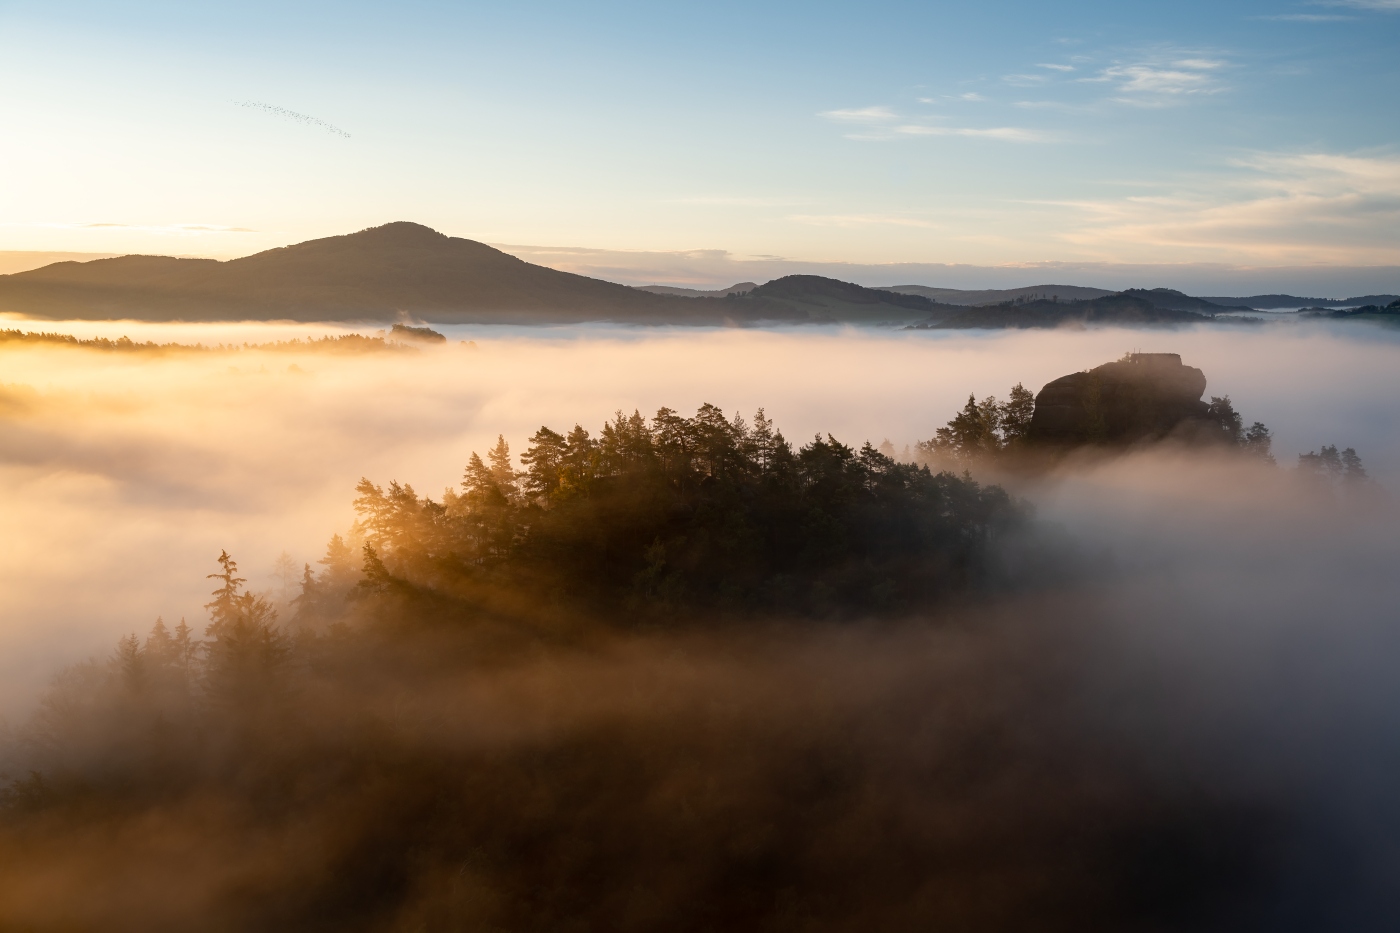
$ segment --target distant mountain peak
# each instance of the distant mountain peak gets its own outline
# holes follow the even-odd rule
[[[438,244],[451,238],[444,234],[424,225],[408,221],[397,221],[360,230],[346,237],[360,240],[401,245],[428,244]]]

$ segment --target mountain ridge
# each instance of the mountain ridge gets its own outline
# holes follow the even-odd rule
[[[934,315],[938,305],[926,299],[813,276],[790,276],[721,298],[650,291],[535,265],[477,241],[451,237],[411,222],[396,222],[344,235],[320,238],[227,261],[138,255],[79,262],[62,262],[0,278],[0,310],[47,318],[177,320],[267,319],[389,322],[407,316],[442,324],[550,324],[606,322],[643,324],[904,323]]]
[[[390,323],[410,318],[440,324],[577,324],[595,322],[658,325],[852,324],[951,327],[1044,327],[1060,323],[1187,324],[1250,306],[1242,299],[1206,299],[1163,288],[1113,292],[1081,286],[1044,286],[975,292],[919,286],[872,288],[818,275],[792,274],[759,285],[747,281],[718,291],[661,286],[633,287],[534,264],[483,243],[446,235],[417,223],[398,221],[343,235],[319,238],[230,260],[138,255],[60,262],[0,277],[0,310],[39,318],[93,320],[130,319],[158,321],[274,320]]]

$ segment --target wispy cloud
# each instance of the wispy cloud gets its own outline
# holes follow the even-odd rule
[[[1270,262],[1400,263],[1400,157],[1315,153],[1258,153],[1235,159],[1230,172],[1221,172],[1160,194],[1112,199],[1057,202],[1078,212],[1079,221],[1069,223],[1061,238],[1078,245],[1098,248],[1118,256],[1131,249],[1175,255],[1188,254]]]
[[[1017,127],[972,128],[917,124],[894,126],[893,133],[909,136],[958,136],[980,138],[988,138],[1014,142],[1035,142],[1048,141],[1050,137],[1046,134],[1033,130]]]
[[[1323,5],[1348,7],[1380,11],[1395,12],[1400,11],[1400,0],[1330,0]]]
[[[288,119],[303,125],[310,126],[322,129],[331,134],[346,138],[351,138],[351,134],[327,122],[315,117],[300,113],[278,106],[266,103],[254,101],[232,101],[237,106],[258,110],[268,114]]]
[[[1172,95],[1210,93],[1217,89],[1211,72],[1219,67],[1218,63],[1181,62],[1177,67],[1162,67],[1142,64],[1134,65],[1114,66],[1104,70],[1106,76],[1119,82],[1119,90],[1124,93],[1168,94]]]
[[[1125,62],[1118,62],[1102,69],[1094,76],[1077,79],[1081,83],[1101,83],[1111,85],[1117,95],[1113,100],[1138,106],[1158,107],[1178,103],[1193,97],[1217,94],[1225,89],[1220,75],[1230,65],[1224,59],[1178,54]]]
[[[1048,80],[1047,76],[1038,74],[1021,74],[1012,74],[1004,75],[1002,79],[1004,83],[1016,87],[1029,87],[1044,85]]]
[[[1037,67],[1060,72],[1072,72],[1076,70],[1074,66],[1065,64],[1049,63],[1039,63]]]
[[[864,108],[824,111],[818,115],[834,122],[861,127],[860,131],[846,134],[847,138],[865,141],[886,141],[905,138],[946,136],[951,137],[983,138],[1014,142],[1033,142],[1048,141],[1050,137],[1037,131],[1018,127],[965,127],[947,126],[932,122],[919,122],[907,119],[886,106],[873,106]]]
[[[819,116],[837,122],[859,124],[876,124],[894,121],[898,119],[898,115],[885,106],[871,106],[863,108],[847,109],[838,109],[820,112]]]

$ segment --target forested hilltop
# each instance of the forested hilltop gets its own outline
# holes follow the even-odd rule
[[[906,608],[986,579],[995,540],[1024,523],[1024,511],[999,488],[895,459],[866,443],[858,450],[827,435],[795,448],[760,410],[751,423],[706,404],[690,419],[664,407],[651,419],[619,413],[594,436],[578,424],[565,434],[543,426],[530,440],[517,473],[503,437],[485,460],[473,453],[460,488],[434,501],[395,481],[383,487],[365,479],[358,488],[356,538],[363,541],[364,591],[440,599],[505,588],[606,611],[654,618],[692,611],[826,615]],[[334,616],[344,610],[345,592],[308,577],[302,612]],[[336,539],[324,561],[333,580],[346,579],[360,561]]]

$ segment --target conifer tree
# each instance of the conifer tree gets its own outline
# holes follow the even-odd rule
[[[773,457],[775,438],[773,423],[766,415],[764,408],[759,408],[754,416],[751,436],[759,470],[765,473],[769,468]]]
[[[489,471],[496,486],[506,500],[512,501],[518,496],[517,474],[512,465],[509,446],[503,435],[498,435],[497,444],[488,453]]]
[[[1010,389],[1008,401],[999,406],[998,414],[1003,444],[1010,448],[1024,443],[1028,436],[1035,405],[1035,395],[1025,388],[1020,382]]]
[[[1349,484],[1365,483],[1369,476],[1362,464],[1361,459],[1354,448],[1347,448],[1341,452],[1340,459],[1342,466],[1342,480]]]
[[[1276,461],[1271,452],[1272,444],[1272,434],[1269,428],[1261,422],[1256,421],[1245,431],[1241,438],[1241,447],[1246,453],[1272,464]]]
[[[567,444],[564,437],[543,425],[530,439],[530,445],[520,459],[526,467],[525,486],[531,494],[546,501],[559,487],[562,475]]]

